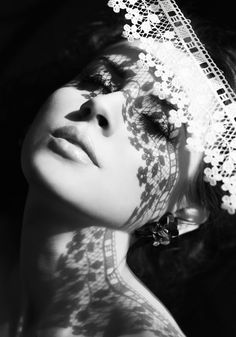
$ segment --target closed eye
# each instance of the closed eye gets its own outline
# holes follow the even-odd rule
[[[112,85],[112,82],[108,80],[105,80],[103,76],[99,74],[92,74],[88,72],[84,72],[81,76],[79,82],[79,86],[85,89],[95,90],[100,89],[102,89],[102,93],[107,94],[115,91],[115,87],[113,83]]]
[[[169,128],[165,128],[153,115],[144,114],[144,113],[140,115],[140,121],[144,127],[147,132],[154,138],[158,139],[163,137],[169,141],[170,139],[170,135]]]
[[[176,139],[171,137],[172,135],[171,134],[173,130],[168,121],[169,110],[173,109],[177,110],[177,107],[172,104],[165,99],[161,99],[157,96],[150,94],[148,98],[156,108],[154,113],[142,113],[140,116],[140,120],[146,130],[152,137],[157,139],[163,137],[168,141],[174,144]]]

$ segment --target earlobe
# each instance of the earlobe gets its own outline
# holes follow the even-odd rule
[[[198,229],[200,225],[207,221],[207,220],[209,216],[209,211],[205,208],[202,206],[195,204],[192,205],[187,207],[188,206],[179,209],[175,211],[174,216],[177,218],[179,235]]]

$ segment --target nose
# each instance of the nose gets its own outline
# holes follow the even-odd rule
[[[106,136],[110,136],[118,130],[122,123],[124,123],[122,115],[122,109],[124,101],[124,97],[121,92],[116,92],[104,95],[99,95],[94,98],[92,98],[83,104],[81,106],[79,110],[72,112],[68,118],[74,121],[81,122],[86,122],[91,124],[95,127],[100,131]]]

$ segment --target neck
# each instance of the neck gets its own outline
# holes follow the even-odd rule
[[[41,193],[32,189],[29,191],[26,204],[24,216],[24,228],[27,232],[33,230],[38,229],[42,232],[46,231],[45,235],[54,237],[55,236],[59,238],[62,235],[70,233],[69,237],[73,237],[74,241],[76,234],[80,233],[86,236],[90,242],[95,241],[96,233],[100,233],[102,237],[106,236],[115,237],[117,242],[119,242],[115,250],[117,264],[121,267],[125,265],[126,257],[130,243],[130,234],[124,231],[118,230],[113,227],[96,223],[84,215],[73,209],[74,208],[65,207],[63,202],[56,200],[52,200],[51,196]],[[88,244],[88,241],[84,242],[78,241],[79,246]],[[94,233],[95,237],[92,237]],[[79,238],[75,239],[79,240]]]
[[[111,294],[111,285],[119,274],[125,273],[128,268],[126,262],[126,256],[129,246],[130,237],[128,233],[91,223],[91,221],[72,209],[65,209],[58,200],[53,200],[47,195],[31,189],[29,192],[25,209],[22,242],[22,269],[24,284],[28,284],[26,291],[30,301],[34,303],[35,313],[31,320],[34,321],[40,319],[44,326],[49,325],[60,326],[63,322],[65,328],[71,326],[72,316],[76,314],[86,315],[88,308],[103,307],[106,301],[107,308],[115,305],[115,298],[105,301],[106,295]],[[71,303],[77,302],[76,309]],[[64,310],[65,306],[69,310]]]
[[[84,336],[97,336],[117,336],[114,330],[131,331],[137,331],[137,324],[144,324],[141,320],[135,324],[144,307],[147,312],[152,313],[148,317],[152,326],[154,308],[158,307],[159,315],[161,310],[166,316],[166,311],[141,284],[134,276],[126,264],[126,256],[129,246],[130,237],[128,233],[106,227],[93,224],[82,216],[72,212],[64,212],[59,202],[48,202],[46,197],[42,198],[40,194],[30,190],[25,212],[24,225],[22,244],[22,268],[23,278],[26,285],[25,292],[32,304],[31,315],[28,319],[32,326],[37,326],[39,336],[51,336],[60,336],[55,330],[62,329],[68,332],[68,336],[77,335],[78,331]]]

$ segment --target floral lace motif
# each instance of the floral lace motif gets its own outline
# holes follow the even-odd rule
[[[185,122],[189,136],[186,144],[191,150],[200,151],[205,153],[204,161],[210,166],[205,169],[205,180],[214,186],[221,181],[222,188],[226,193],[222,199],[222,208],[227,210],[231,214],[235,214],[236,208],[236,96],[223,75],[197,37],[190,24],[173,0],[109,0],[108,4],[117,14],[122,9],[126,10],[125,18],[132,23],[124,25],[124,36],[131,42],[137,39],[141,41],[141,47],[145,49],[146,53],[140,53],[140,63],[144,68],[156,67],[156,73],[162,80],[157,86],[157,91],[160,98],[164,97],[171,89],[168,85],[168,78],[172,70],[176,73],[181,67],[182,58],[187,61],[189,67],[183,75],[179,70],[180,84],[183,76],[185,83],[192,80],[196,76],[202,84],[200,91],[196,90],[200,104],[192,104],[187,100],[192,95],[174,95],[172,103],[179,108],[170,112],[169,122],[179,127]],[[171,58],[171,52],[173,48],[179,50],[180,56],[176,58]],[[165,45],[165,53],[160,52],[160,44]],[[164,71],[161,63],[166,64],[168,70]],[[189,73],[191,78],[187,79]]]

